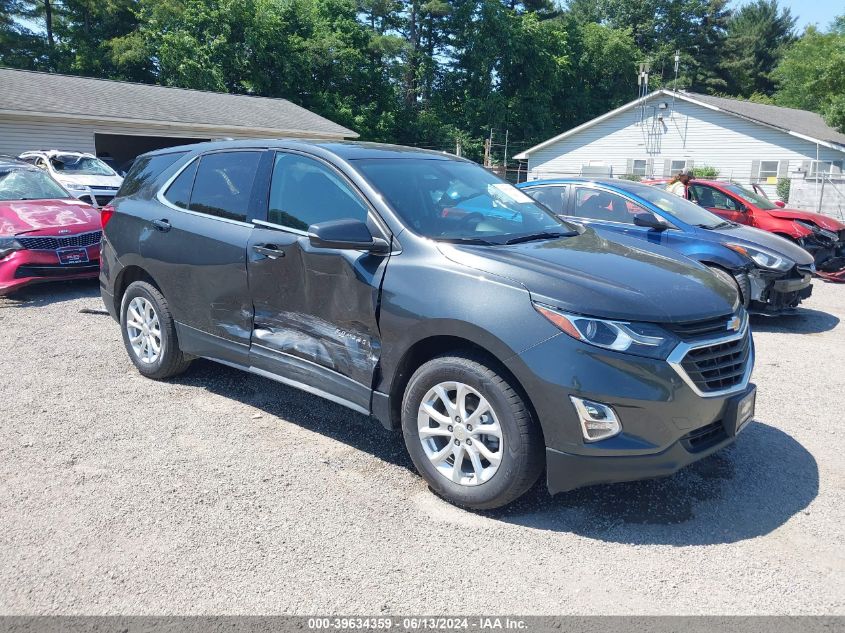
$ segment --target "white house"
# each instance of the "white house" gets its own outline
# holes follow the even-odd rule
[[[27,150],[44,149],[73,150],[111,156],[119,164],[147,151],[186,143],[225,138],[242,138],[311,137],[337,139],[358,137],[356,133],[286,100],[192,90],[46,73],[0,68],[0,153],[15,155]]]
[[[516,155],[516,159],[528,160],[528,180],[577,175],[635,175],[645,177],[664,177],[676,173],[682,168],[706,165],[718,168],[720,177],[746,183],[760,183],[773,194],[778,178],[797,175],[813,177],[818,169],[841,179],[845,152],[845,135],[828,126],[818,114],[805,111],[680,91],[659,90],[565,132]]]

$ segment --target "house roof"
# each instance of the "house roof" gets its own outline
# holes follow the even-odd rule
[[[761,124],[778,129],[786,133],[845,152],[845,134],[839,132],[827,125],[821,116],[813,112],[721,97],[717,97],[682,91],[658,90],[644,98],[635,100],[543,142],[514,156],[515,159],[526,159],[530,154],[612,117],[658,97],[673,97]]]
[[[69,119],[164,125],[176,127],[246,131],[266,134],[288,134],[340,138],[358,137],[357,133],[284,99],[228,94],[4,68],[0,68],[0,114],[28,114]]]

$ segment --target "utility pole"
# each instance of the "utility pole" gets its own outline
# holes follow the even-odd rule
[[[491,139],[489,138],[484,140],[484,162],[483,160],[484,167],[488,168],[491,167]]]
[[[455,151],[456,156],[461,157],[462,153],[461,152],[462,148],[461,147],[461,141],[459,137],[457,140],[456,138],[456,153]]]
[[[507,179],[507,167],[508,145],[509,131],[510,130],[506,129],[506,134],[505,138],[504,151],[503,165],[504,169],[504,178]]]

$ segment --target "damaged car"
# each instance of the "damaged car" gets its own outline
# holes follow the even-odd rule
[[[473,162],[442,153],[370,143],[271,139],[206,143],[151,152],[137,159],[105,220],[100,285],[105,306],[119,324],[128,357],[142,375],[162,380],[187,370],[193,358],[202,357],[315,394],[402,431],[411,460],[433,491],[457,505],[477,509],[498,508],[522,496],[544,472],[552,494],[594,484],[666,476],[732,443],[753,418],[756,388],[750,381],[755,352],[747,315],[733,284],[719,280],[703,266],[672,251],[562,220],[519,190]],[[338,425],[362,423],[336,410]]]
[[[832,217],[818,213],[779,206],[761,194],[750,190],[736,183],[695,179],[687,187],[687,195],[689,199],[724,219],[776,234],[793,241],[813,255],[818,270],[829,272],[838,271],[845,267],[845,224]]]
[[[101,234],[101,219],[99,211],[72,196],[45,172],[24,162],[11,158],[0,158],[0,295],[8,294],[26,285],[47,281],[92,278],[97,276],[99,269],[99,249]]]
[[[123,179],[117,172],[93,154],[52,149],[31,151],[20,154],[18,158],[44,170],[77,198],[88,200],[92,205],[100,207],[110,203],[122,183]]]
[[[524,191],[562,217],[613,233],[619,238],[628,238],[632,241],[671,248],[709,267],[714,274],[735,285],[745,305],[753,314],[777,315],[789,312],[810,296],[812,290],[811,279],[815,270],[813,257],[797,244],[775,235],[720,218],[699,206],[659,188],[623,180],[577,179],[559,179],[527,182],[519,185]]]

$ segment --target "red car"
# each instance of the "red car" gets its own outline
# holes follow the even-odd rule
[[[686,193],[689,199],[727,220],[751,226],[780,235],[797,243],[814,256],[816,265],[821,270],[838,270],[845,266],[845,224],[829,216],[813,212],[784,208],[757,192],[733,182],[695,179],[688,184]],[[661,185],[666,180],[647,180],[647,184]]]
[[[39,169],[16,159],[0,158],[0,296],[32,283],[62,279],[94,278],[98,275],[101,232],[101,218],[97,210],[72,196],[47,174]]]

